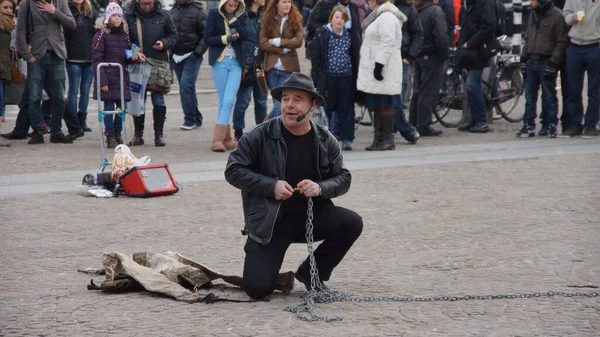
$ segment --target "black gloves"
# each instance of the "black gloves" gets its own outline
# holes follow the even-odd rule
[[[547,79],[555,79],[557,75],[558,67],[558,65],[550,61],[546,64],[546,66],[544,70],[544,78]]]
[[[376,62],[375,65],[374,72],[374,76],[376,80],[381,81],[384,79],[382,72],[384,65]]]

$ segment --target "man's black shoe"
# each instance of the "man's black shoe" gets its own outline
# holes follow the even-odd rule
[[[83,130],[80,131],[74,134],[70,134],[66,136],[68,138],[72,140],[74,140],[78,138],[83,137],[85,135]]]
[[[469,122],[462,124],[458,126],[457,130],[463,132],[469,132],[471,128],[475,126],[475,123],[473,122]]]
[[[474,133],[486,133],[489,131],[489,127],[487,123],[483,122],[478,122],[471,128],[470,128],[469,132]]]
[[[295,275],[295,279],[304,284],[307,291],[311,291],[311,278],[310,273],[304,272],[304,270],[299,268],[296,272]],[[321,281],[322,288],[320,289],[315,289],[317,290],[326,291],[330,291],[329,287],[328,287]],[[314,286],[317,287],[317,285]]]
[[[442,130],[436,130],[429,126],[425,127],[418,127],[417,129],[419,133],[420,136],[425,137],[431,137],[440,136],[444,133],[443,132]]]
[[[52,134],[50,137],[50,143],[70,144],[74,143],[73,142],[73,140],[62,133],[57,133],[59,134]]]
[[[19,135],[17,134],[13,131],[11,131],[11,132],[3,134],[0,135],[2,137],[7,139],[14,140],[27,139],[27,136],[25,135]]]
[[[43,144],[44,142],[44,135],[42,131],[42,133],[34,132],[34,133],[28,143],[28,144],[32,145],[39,144]]]

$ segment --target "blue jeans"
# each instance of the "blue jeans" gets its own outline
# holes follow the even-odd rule
[[[245,113],[250,103],[252,95],[254,99],[254,107],[255,123],[257,125],[263,122],[265,118],[267,109],[267,101],[268,97],[266,93],[262,92],[258,84],[253,84],[255,85],[240,88],[237,94],[237,98],[233,112],[233,128],[236,130],[243,130],[245,127]]]
[[[588,78],[588,104],[585,116],[585,125],[595,127],[598,123],[600,119],[600,47],[596,46],[578,46],[571,44],[567,48],[566,52],[567,64],[567,72],[569,87],[568,109],[570,116],[571,126],[580,128],[583,120],[583,99],[582,95],[584,83],[584,77],[587,70]]]
[[[327,87],[326,98],[327,102],[326,107],[326,112],[332,125],[337,118],[338,125],[335,131],[340,137],[343,142],[352,142],[354,139],[354,121],[355,113],[354,106],[355,86],[352,75],[339,77],[328,76],[327,81]],[[335,111],[336,119],[332,117],[334,110]]]
[[[0,79],[0,117],[5,116],[6,109],[5,104],[6,106],[6,93],[7,85],[6,80],[2,79]]]
[[[557,125],[558,121],[557,116],[558,101],[556,87],[556,76],[552,79],[544,77],[545,65],[529,61],[526,68],[525,85],[525,98],[526,96],[525,112],[523,120],[524,124],[535,127],[535,120],[537,115],[536,108],[538,97],[538,91],[541,85],[542,93],[542,110],[545,116],[543,122],[545,127],[551,124]]]
[[[404,104],[410,78],[411,65],[402,62],[403,68],[402,87],[401,96],[402,104]]]
[[[468,71],[466,87],[468,95],[468,103],[471,115],[471,119],[473,123],[482,122],[487,124],[487,119],[486,110],[481,81],[483,69],[473,69]]]
[[[90,89],[93,79],[92,63],[73,63],[67,62],[66,67],[69,85],[67,103],[71,111],[75,113],[80,112],[87,113]],[[79,104],[77,104],[77,98],[79,92]]]
[[[223,60],[212,65],[211,70],[213,80],[219,97],[218,114],[218,124],[223,125],[228,125],[232,112],[233,107],[241,81],[242,68],[236,58],[226,57]]]
[[[189,55],[186,59],[179,63],[177,63],[172,60],[173,69],[177,77],[180,90],[180,100],[184,115],[184,125],[189,126],[197,125],[201,127],[203,118],[198,108],[198,102],[196,94],[196,83],[198,75],[203,59],[202,57],[198,59],[193,55]]]
[[[44,120],[41,110],[41,104],[42,92],[45,83],[52,86],[52,92],[48,92],[52,103],[50,123],[50,128],[51,134],[56,134],[61,133],[61,123],[65,109],[66,104],[64,98],[66,76],[65,71],[65,65],[64,60],[48,52],[43,58],[31,63],[27,63],[28,73],[27,83],[29,95],[29,99],[28,103],[31,126],[35,132],[41,133]]]
[[[402,95],[400,95],[400,99],[398,100],[397,104],[393,104],[392,109],[393,107],[394,117],[395,123],[394,132],[399,132],[404,137],[408,137],[416,131],[416,128],[407,121],[403,106],[405,101],[402,99]]]
[[[164,94],[158,93],[150,92],[152,105],[155,107],[159,106],[166,107],[166,105],[164,99]],[[149,92],[147,90],[145,93],[144,99],[145,101],[147,97]]]
[[[266,73],[266,79],[268,87],[272,89],[279,86],[289,77],[291,73],[286,71],[282,71],[277,69],[272,69]],[[273,98],[273,110],[269,114],[269,118],[273,118],[281,115],[281,103]]]
[[[123,124],[123,122],[118,114],[116,115],[105,115],[104,122],[105,130],[108,131],[118,128],[121,129]],[[116,102],[108,100],[104,102],[104,111],[115,111],[116,107],[122,109],[120,100]]]

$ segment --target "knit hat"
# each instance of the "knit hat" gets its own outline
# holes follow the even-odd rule
[[[109,22],[111,16],[117,14],[123,15],[123,11],[121,7],[115,2],[112,2],[106,7],[105,12],[105,18],[104,23],[107,25]]]

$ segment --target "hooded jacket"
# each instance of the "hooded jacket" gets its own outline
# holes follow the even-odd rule
[[[580,0],[567,0],[562,11],[567,25],[571,26],[569,33],[570,42],[579,45],[588,45],[600,42],[600,1]],[[576,24],[573,19],[574,15],[582,9],[585,13],[584,21]]]
[[[93,39],[92,60],[92,66],[94,79],[93,86],[93,98],[97,100],[106,101],[116,101],[120,102],[121,97],[120,90],[120,70],[116,67],[104,67],[100,68],[100,79],[97,78],[97,67],[99,63],[105,62],[118,63],[123,66],[123,75],[124,99],[126,102],[131,100],[131,96],[129,88],[130,79],[126,64],[132,61],[126,59],[125,51],[132,48],[127,35],[128,29],[126,21],[120,27],[112,28],[108,28],[96,21],[97,31]],[[98,82],[100,86],[108,85],[108,92],[101,92],[100,100],[97,96],[97,88]]]
[[[447,31],[446,16],[441,8],[434,4],[432,0],[425,0],[425,3],[417,9],[420,21],[423,28],[423,43],[419,55],[422,56],[430,56],[435,58],[438,60],[444,60],[448,57],[450,44],[448,33]]]
[[[524,47],[523,45],[521,56],[534,60],[547,60],[556,70],[564,58],[569,41],[568,33],[569,29],[564,20],[561,11],[550,2],[543,8],[537,8],[533,10],[527,26],[527,32]]]
[[[243,67],[243,58],[242,41],[247,40],[248,28],[249,24],[248,15],[245,10],[245,4],[241,0],[238,7],[234,13],[233,19],[228,20],[223,6],[226,4],[227,0],[221,0],[218,8],[214,8],[209,11],[206,22],[205,31],[205,42],[209,47],[209,64],[212,65],[223,60],[227,46],[230,43],[234,50],[239,64]],[[238,39],[234,41],[228,42],[227,38],[231,33],[231,29],[235,29],[239,35]]]
[[[403,59],[414,60],[418,55],[421,49],[423,42],[423,29],[420,21],[418,12],[413,6],[408,4],[405,0],[397,0],[395,4],[407,18],[406,23],[402,25],[402,42],[401,53]]]
[[[385,95],[397,95],[401,94],[402,88],[402,58],[401,54],[402,36],[402,25],[408,19],[395,5],[389,2],[386,2],[375,9],[378,17],[365,29],[364,37],[360,51],[360,60],[358,76],[357,89],[366,93]],[[383,80],[379,81],[374,78],[374,73],[375,63],[379,63],[383,65]]]
[[[183,55],[193,51],[198,58],[206,52],[207,47],[204,43],[204,33],[206,17],[206,13],[202,8],[199,0],[188,0],[181,3],[175,2],[173,7],[169,12],[171,16],[178,34],[178,39],[172,49],[173,54]]]
[[[277,180],[285,180],[285,169],[287,154],[287,148],[281,133],[282,124],[281,117],[277,117],[259,125],[250,132],[241,137],[235,150],[230,154],[225,173],[226,180],[232,185],[241,190],[244,214],[245,228],[250,238],[261,244],[265,245],[270,242],[275,224],[282,216],[280,209],[283,201],[274,199],[274,188]],[[314,202],[331,203],[330,199],[343,195],[349,190],[351,183],[351,174],[344,165],[341,151],[337,141],[333,135],[311,121],[316,146],[315,171],[320,179],[316,182],[321,188],[322,196],[313,198]]]
[[[147,57],[154,59],[165,61],[169,61],[168,50],[173,48],[177,41],[177,33],[172,19],[168,12],[163,9],[162,1],[156,0],[153,9],[148,12],[142,12],[139,7],[139,0],[132,0],[123,4],[124,18],[128,25],[129,29],[129,34],[131,42],[142,47],[142,53]],[[143,42],[139,40],[138,32],[137,17],[140,18],[142,37]],[[163,42],[163,48],[160,52],[152,47],[158,41]]]
[[[93,38],[96,31],[95,26],[95,22],[98,14],[93,10],[85,16],[80,14],[75,5],[71,2],[69,2],[69,7],[76,22],[76,26],[75,29],[65,29],[64,31],[65,43],[67,51],[67,60],[84,61],[91,61],[92,43]]]

